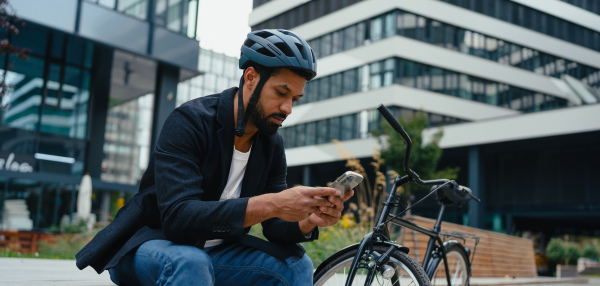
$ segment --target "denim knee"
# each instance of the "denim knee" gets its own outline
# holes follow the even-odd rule
[[[296,263],[300,273],[303,273],[302,276],[308,276],[312,278],[313,274],[313,263],[309,256],[305,254],[304,254],[302,258],[297,262]]]
[[[152,255],[156,258],[155,262],[162,261],[162,268],[158,273],[158,279],[155,280],[157,285],[214,285],[214,272],[210,256],[202,250],[192,246],[172,244],[172,242],[160,241],[153,245],[147,245],[154,248]]]
[[[312,274],[313,270],[313,263],[309,256],[305,254],[304,254],[302,258],[297,262],[299,264],[299,268],[309,270]]]
[[[173,265],[173,267],[182,267],[196,271],[206,268],[212,268],[211,257],[205,252],[197,248],[188,246],[183,246],[179,247],[174,247],[168,252],[169,259]]]

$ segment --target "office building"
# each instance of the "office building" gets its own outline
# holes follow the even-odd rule
[[[600,218],[600,188],[593,182],[600,172],[600,71],[600,5],[599,1],[473,0],[369,0],[313,1],[255,0],[249,20],[252,30],[271,28],[291,29],[306,39],[318,56],[318,76],[306,85],[304,96],[280,131],[285,140],[288,167],[288,184],[323,185],[337,177],[346,168],[332,139],[337,139],[358,158],[367,163],[379,141],[370,134],[379,124],[380,117],[375,109],[381,102],[391,108],[396,116],[406,117],[421,109],[427,114],[431,127],[425,130],[426,138],[443,125],[444,135],[439,145],[445,150],[439,167],[460,166],[459,183],[470,186],[483,201],[479,206],[472,202],[466,210],[450,211],[446,218],[451,221],[511,233],[530,230],[552,234],[567,233],[598,234],[597,222]],[[412,212],[430,217],[435,216],[436,202],[432,199]]]

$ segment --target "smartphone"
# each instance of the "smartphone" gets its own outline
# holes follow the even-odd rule
[[[333,188],[339,189],[341,192],[340,197],[343,196],[349,191],[358,185],[363,179],[362,175],[359,174],[351,171],[347,171],[339,177],[332,183],[330,187]]]

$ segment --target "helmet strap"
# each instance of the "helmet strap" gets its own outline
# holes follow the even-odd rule
[[[260,78],[247,106],[245,114],[243,108],[243,92],[244,76],[242,75],[238,91],[238,112],[237,123],[235,131],[235,136],[242,137],[245,133],[245,128],[250,116],[250,112],[256,103],[260,95],[260,93],[264,85],[270,76],[270,71],[263,70],[258,74],[260,74]]]

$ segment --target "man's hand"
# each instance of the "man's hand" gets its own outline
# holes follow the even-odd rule
[[[354,191],[352,189],[342,197],[334,196],[330,196],[326,199],[334,205],[329,207],[325,206],[319,207],[319,210],[313,213],[306,219],[299,222],[299,227],[302,233],[306,235],[310,232],[317,226],[321,227],[325,227],[333,225],[337,223],[341,217],[343,209],[343,203],[349,199],[354,195]]]
[[[321,187],[317,188],[301,186],[285,190],[275,195],[270,203],[275,210],[274,216],[287,221],[300,221],[308,218],[311,214],[321,212],[321,208],[329,210],[331,208],[336,208],[335,200],[327,199],[327,196],[332,197],[337,197],[340,193],[340,191],[334,188]]]
[[[337,223],[341,217],[344,207],[343,203],[349,199],[354,195],[354,191],[352,189],[342,197],[334,196],[329,196],[328,201],[334,205],[331,207],[323,206],[319,208],[319,212],[315,212],[307,219],[312,223],[320,227],[325,227],[333,225]]]
[[[290,222],[298,222],[306,219],[313,213],[320,212],[319,207],[333,207],[336,205],[323,197],[332,196],[340,195],[340,191],[334,188],[322,187],[318,188],[299,186],[276,193],[266,194],[249,198],[243,225],[244,228],[248,227],[274,217],[277,217]],[[313,225],[307,232],[316,226]]]

